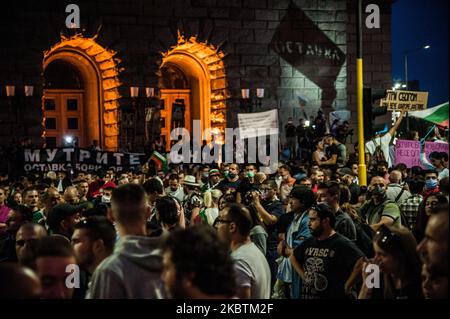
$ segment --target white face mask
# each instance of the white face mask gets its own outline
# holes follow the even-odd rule
[[[112,197],[103,195],[101,198],[101,202],[104,203],[110,203],[111,198]]]

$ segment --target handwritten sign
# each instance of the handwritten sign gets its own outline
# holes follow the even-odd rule
[[[428,96],[428,92],[407,91],[395,90],[388,90],[386,99],[382,99],[380,106],[388,108],[388,111],[400,111],[404,110],[411,111],[425,110],[427,108]]]
[[[396,144],[396,154],[395,163],[396,165],[401,163],[405,164],[409,168],[416,166],[420,166],[424,168],[420,162],[420,146],[419,141],[403,140],[398,140]],[[427,158],[429,159],[429,155],[433,152],[444,152],[449,154],[449,143],[425,142],[425,153]]]
[[[277,133],[278,131],[278,111],[276,110],[266,112],[258,113],[238,114],[238,118],[240,133],[241,138],[252,138],[260,136],[264,136]]]

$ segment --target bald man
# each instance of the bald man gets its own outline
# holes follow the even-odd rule
[[[31,269],[11,263],[2,263],[0,266],[0,299],[36,299],[40,297],[41,293],[41,284],[39,279],[35,273]]]
[[[410,191],[404,187],[407,186],[402,184],[402,173],[398,170],[394,170],[390,173],[389,178],[390,182],[387,187],[386,194],[388,199],[394,202],[398,205],[400,206],[407,199],[413,195],[409,192]]]

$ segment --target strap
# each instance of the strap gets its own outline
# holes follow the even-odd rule
[[[398,203],[398,201],[401,197],[403,194],[405,190],[404,187],[403,187],[399,194],[397,196],[395,200],[395,203]]]

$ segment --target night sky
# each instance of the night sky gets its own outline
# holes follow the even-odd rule
[[[404,51],[412,50],[430,43],[431,49],[419,51],[408,56],[408,80],[419,80],[421,91],[428,91],[430,94],[428,104],[429,108],[449,100],[449,25],[448,21],[449,13],[449,0],[398,0],[393,3],[392,10],[392,74],[393,80],[404,80]]]

